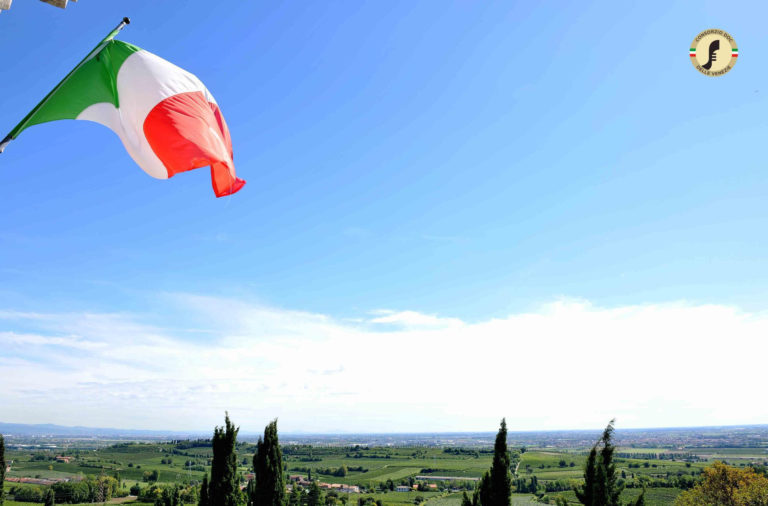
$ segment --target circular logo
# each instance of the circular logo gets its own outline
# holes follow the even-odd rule
[[[738,48],[733,38],[727,32],[717,29],[709,29],[703,31],[696,36],[691,44],[689,54],[692,63],[697,70],[702,73],[709,76],[719,76],[729,72],[735,64],[738,57]]]

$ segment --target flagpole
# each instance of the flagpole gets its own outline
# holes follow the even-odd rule
[[[25,117],[0,143],[0,153],[2,153],[8,144],[26,127],[28,122],[36,112],[44,106],[50,98],[69,78],[73,74],[85,63],[91,59],[109,43],[126,25],[130,24],[130,18],[124,17],[120,23],[91,51],[47,94],[43,100],[28,113]]]

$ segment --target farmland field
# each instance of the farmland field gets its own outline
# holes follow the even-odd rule
[[[478,480],[491,466],[493,451],[486,447],[392,446],[360,446],[291,444],[283,446],[284,469],[286,477],[309,478],[328,484],[358,485],[362,493],[337,494],[338,498],[354,504],[360,498],[369,498],[382,504],[400,506],[421,503],[430,506],[460,506],[463,490],[471,496]],[[125,442],[106,446],[90,447],[69,443],[57,449],[10,449],[5,456],[12,464],[7,476],[6,491],[43,490],[51,481],[92,479],[98,476],[114,477],[119,480],[120,495],[126,495],[131,487],[145,490],[152,485],[165,486],[175,483],[194,488],[210,470],[212,454],[209,441]],[[678,484],[691,486],[703,469],[715,458],[727,460],[737,466],[752,462],[765,463],[768,459],[766,447],[704,448],[678,448],[665,447],[622,447],[617,450],[616,468],[622,479],[631,487],[622,492],[625,499],[636,497],[643,485],[647,486],[646,505],[670,505],[681,491]],[[581,481],[588,447],[551,448],[530,446],[524,449],[511,447],[513,479],[517,486],[529,487],[534,482],[538,497],[552,500],[561,494],[575,505],[575,496],[571,489]],[[252,471],[253,444],[239,443],[237,447],[238,470],[244,484],[246,474]],[[513,505],[541,504],[529,489],[522,488],[520,493],[513,493]],[[8,506],[19,506],[33,503],[6,501]],[[34,483],[19,483],[22,478]],[[398,486],[410,491],[395,491]]]
[[[675,498],[680,494],[681,490],[668,488],[647,489],[645,499],[647,506],[661,506],[673,504]],[[635,489],[626,490],[622,493],[621,498],[625,502],[630,499],[635,499],[640,495],[640,490]],[[570,504],[579,504],[573,492],[564,492],[562,493],[553,495],[562,495],[567,498]]]

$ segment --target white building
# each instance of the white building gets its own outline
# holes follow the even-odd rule
[[[62,8],[66,8],[69,0],[40,0],[50,4]],[[0,0],[0,13],[3,10],[9,10],[12,4],[12,0]],[[78,0],[71,0],[76,1]]]

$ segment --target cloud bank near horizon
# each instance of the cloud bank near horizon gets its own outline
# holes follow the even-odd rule
[[[153,315],[114,313],[33,313],[0,309],[0,407],[0,421],[169,430],[205,431],[222,422],[225,409],[244,432],[256,432],[275,416],[285,432],[419,432],[493,430],[504,415],[511,430],[599,428],[616,416],[620,427],[679,426],[767,423],[768,407],[750,393],[764,380],[768,313],[747,313],[734,306],[673,303],[599,307],[582,300],[557,300],[531,311],[475,322],[406,310],[377,310],[352,321],[326,315],[280,309],[241,300],[188,294],[167,294],[162,302],[176,311],[159,324]]]

